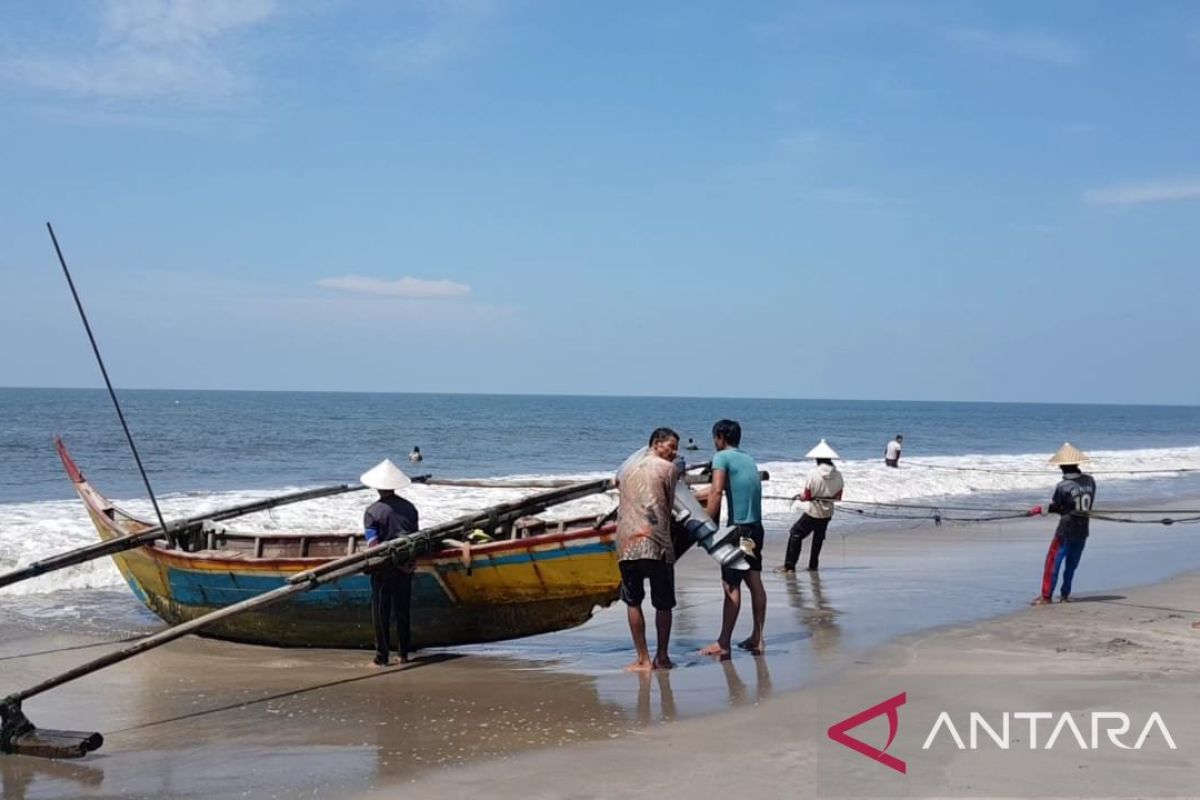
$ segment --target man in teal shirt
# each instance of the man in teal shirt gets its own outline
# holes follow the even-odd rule
[[[750,568],[747,572],[722,568],[722,579],[725,596],[721,631],[718,640],[700,652],[727,657],[731,650],[731,637],[741,608],[741,584],[744,579],[750,591],[753,617],[752,634],[738,645],[756,654],[763,651],[763,631],[766,608],[766,594],[761,578],[764,533],[761,521],[761,481],[757,464],[752,457],[738,449],[741,439],[741,427],[737,421],[722,419],[713,425],[713,442],[717,452],[712,461],[712,482],[706,502],[706,511],[715,521],[719,519],[722,495],[726,498],[730,523],[734,525]]]

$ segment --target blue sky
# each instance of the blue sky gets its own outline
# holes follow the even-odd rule
[[[1198,403],[1200,130],[1195,76],[1200,68],[1200,7],[1193,3],[1057,2],[604,3],[482,0],[327,2],[103,0],[83,3],[7,4],[0,12],[0,341],[0,385],[99,386],[98,376],[43,226],[54,222],[117,385],[139,387]]]

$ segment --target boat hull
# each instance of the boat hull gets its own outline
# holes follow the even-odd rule
[[[618,598],[619,580],[614,526],[587,526],[473,546],[466,550],[453,547],[417,559],[413,582],[411,613],[412,642],[415,647],[453,646],[518,638],[575,627]],[[291,576],[324,564],[332,557],[261,557],[225,550],[187,551],[171,548],[160,541],[111,556],[135,596],[167,623],[178,624],[282,586]],[[225,618],[202,630],[201,635],[255,644],[290,647],[374,648],[369,577],[359,574],[317,587],[268,607]],[[147,530],[151,525],[118,509],[86,481],[60,441],[59,453],[101,539],[107,540]],[[292,534],[272,537],[272,547],[310,553],[314,540],[323,540],[323,547],[361,547],[361,534]]]
[[[597,607],[609,606],[618,596],[619,574],[612,534],[603,532],[564,543],[545,542],[517,552],[473,553],[469,571],[458,552],[419,560],[412,582],[411,633],[414,647],[450,646],[513,639],[575,627],[590,619]],[[269,563],[237,566],[150,546],[112,556],[133,593],[153,612],[170,624],[184,622],[283,585],[289,576],[313,567],[313,563]],[[263,609],[240,614],[212,624],[202,635],[242,642],[278,646],[350,648],[374,648],[369,577],[359,574],[319,587]]]

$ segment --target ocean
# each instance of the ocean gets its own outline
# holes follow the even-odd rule
[[[387,456],[410,472],[445,477],[594,477],[608,474],[658,426],[666,424],[701,447],[685,454],[694,463],[711,456],[710,425],[722,416],[743,424],[743,446],[771,475],[764,509],[769,527],[784,528],[801,511],[783,498],[797,491],[810,464],[802,456],[824,436],[842,455],[847,499],[880,502],[950,502],[1021,507],[1046,500],[1058,474],[1045,461],[1065,439],[1088,451],[1100,486],[1097,507],[1156,502],[1200,493],[1200,407],[741,399],[135,390],[118,393],[150,477],[168,518],[198,513],[299,488],[349,482]],[[61,434],[90,482],[123,508],[148,518],[153,515],[109,398],[103,390],[0,389],[0,571],[94,541],[94,532],[53,450],[52,437]],[[359,526],[364,495],[351,494],[244,518],[233,527],[253,529],[353,530]],[[519,494],[510,490],[413,487],[410,493],[426,521],[436,522]],[[78,588],[110,588],[122,584],[115,567],[106,559],[0,591],[0,598]],[[898,432],[905,436],[901,470],[886,469],[881,462],[882,447]],[[601,496],[572,505],[568,512],[601,513],[614,505],[611,497]],[[417,444],[425,455],[424,463],[410,466],[406,455]]]

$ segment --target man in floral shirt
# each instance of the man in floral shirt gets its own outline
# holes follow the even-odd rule
[[[621,597],[627,606],[628,619],[637,657],[626,669],[634,671],[672,668],[668,648],[672,622],[672,610],[676,604],[674,586],[674,550],[671,533],[672,507],[678,472],[674,462],[678,454],[679,436],[670,428],[658,428],[651,434],[648,450],[624,466],[618,475],[619,503],[617,526],[617,540],[621,585]],[[656,611],[656,654],[651,661],[646,638],[646,625],[641,606],[645,599],[645,580],[650,582],[651,603]]]

